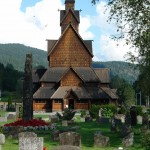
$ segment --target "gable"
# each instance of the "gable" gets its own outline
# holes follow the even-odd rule
[[[64,17],[61,23],[62,24],[67,24],[71,23],[74,24],[78,24],[78,22],[79,22],[77,18],[73,12],[74,11],[70,10],[68,12]]]
[[[82,82],[82,81],[75,72],[71,69],[63,76],[63,78],[61,80],[61,86],[81,86]]]
[[[69,25],[69,26],[62,36],[61,37],[56,43],[52,50],[51,51],[49,55],[50,55],[50,63],[51,67],[71,67],[69,66],[76,67],[87,67],[91,66],[92,58],[93,56],[91,52],[87,47],[81,37],[79,36],[71,25]]]

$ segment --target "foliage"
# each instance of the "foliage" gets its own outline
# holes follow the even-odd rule
[[[136,106],[137,115],[138,115],[142,116],[143,114],[143,110],[142,106]]]
[[[81,113],[81,117],[84,117],[86,115],[86,111],[85,110],[81,110],[80,113]]]
[[[126,40],[126,44],[130,44],[133,50],[134,48],[136,52],[129,52],[128,51],[129,61],[139,63],[140,75],[138,79],[138,85],[140,89],[145,95],[149,95],[150,91],[149,87],[150,85],[150,81],[149,83],[150,77],[150,69],[149,71],[150,65],[150,16],[150,1],[148,0],[109,0],[108,5],[110,9],[110,20],[116,20],[119,36],[115,36],[115,39],[122,39],[122,38]]]
[[[142,146],[147,150],[149,150],[150,148],[150,131],[145,131],[147,132],[142,133],[142,137],[141,142]]]
[[[3,128],[4,127],[0,126],[0,134],[4,133],[3,132]]]
[[[61,120],[71,120],[74,116],[76,112],[77,111],[72,110],[68,108],[64,109],[64,111],[62,112],[62,116],[61,114],[57,112],[57,114],[56,114],[59,118]]]
[[[118,114],[126,114],[127,111],[124,105],[121,105],[121,106],[118,111]]]
[[[104,62],[100,62],[96,61],[98,62],[93,62],[92,65],[94,68],[110,68],[110,75],[112,79],[113,77],[117,76],[122,79],[123,79],[129,83],[134,83],[135,81],[136,80],[137,80],[139,73],[139,67],[138,69],[137,65],[121,61],[112,61]]]
[[[126,81],[118,76],[114,76],[112,79],[110,87],[111,85],[111,88],[116,89],[117,89],[117,93],[121,101],[120,103],[122,104],[122,103],[126,106],[130,106],[135,104],[135,92],[131,84],[130,84]]]
[[[92,105],[91,110],[90,108],[90,113],[91,113],[93,118],[98,118],[99,112],[100,109],[102,112],[102,116],[107,117],[112,117],[116,112],[117,114],[117,107],[113,105],[107,104],[109,105]]]

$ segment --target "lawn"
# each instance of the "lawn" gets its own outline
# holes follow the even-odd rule
[[[79,126],[82,128],[77,131],[79,134],[80,132],[82,145],[82,150],[113,150],[121,146],[121,139],[117,133],[115,134],[110,132],[110,126],[107,124],[100,124],[95,121],[91,122],[76,122],[75,126]],[[94,139],[94,132],[97,131],[102,131],[103,135],[109,136],[110,138],[110,146],[105,148],[97,148],[93,147]],[[52,141],[51,136],[51,135],[50,131],[37,131],[38,137],[44,137],[44,146],[48,147],[47,148],[47,150],[51,150],[51,149],[59,144],[60,143]],[[3,150],[17,150],[18,148],[18,140],[16,139],[8,139],[6,136],[6,142],[2,147]],[[136,132],[135,137],[135,144],[131,147],[125,150],[144,150],[140,145],[140,137],[139,126],[138,126],[133,130]],[[59,122],[58,127],[58,128],[62,128]],[[63,129],[65,129],[64,126]]]

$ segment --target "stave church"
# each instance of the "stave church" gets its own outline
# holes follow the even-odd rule
[[[69,108],[77,110],[86,110],[90,109],[93,104],[99,105],[104,104],[113,104],[117,105],[118,99],[116,92],[116,90],[109,87],[110,81],[110,68],[92,68],[92,61],[93,55],[92,44],[92,40],[83,40],[79,33],[80,17],[80,11],[75,9],[75,0],[65,0],[65,10],[60,10],[60,18],[61,36],[56,40],[47,40],[47,54],[48,64],[48,69],[39,69],[33,70],[32,76],[34,88],[33,89],[33,111],[45,111],[49,112],[62,111],[66,108]]]

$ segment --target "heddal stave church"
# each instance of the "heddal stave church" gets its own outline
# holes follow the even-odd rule
[[[110,81],[110,69],[106,68],[92,68],[92,60],[93,56],[92,47],[92,40],[83,40],[78,31],[80,22],[80,10],[74,10],[75,0],[65,0],[65,10],[60,10],[60,17],[61,35],[58,40],[47,40],[48,44],[48,51],[47,55],[49,66],[47,69],[38,69],[33,71],[33,83],[34,87],[33,102],[33,107],[34,111],[61,111],[66,108],[77,109],[82,109],[89,110],[93,104],[108,104],[110,103],[117,104],[118,97],[115,90],[110,89],[109,85]]]

